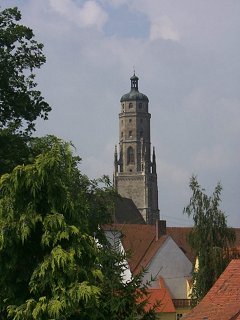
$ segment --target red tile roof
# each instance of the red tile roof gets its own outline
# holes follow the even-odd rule
[[[156,242],[156,229],[155,225],[126,224],[114,224],[110,226],[104,226],[104,229],[112,230],[116,230],[120,231],[123,235],[122,242],[125,250],[130,252],[130,258],[128,262],[132,273],[136,274],[147,267],[154,256],[158,250],[164,243],[169,236],[173,237],[172,238],[181,249],[192,262],[194,261],[194,255],[187,241],[187,234],[190,232],[191,228],[180,228],[176,227],[166,228],[166,234],[161,236]]]
[[[189,314],[184,317],[184,319],[189,319],[200,320],[204,319],[213,320],[233,320],[240,319],[240,259],[235,259],[237,260],[232,260],[228,266],[219,278],[214,285],[203,299]]]
[[[156,311],[156,312],[160,313],[175,313],[176,311],[169,292],[167,288],[163,288],[153,289],[152,288],[147,290],[148,295],[147,299],[147,303],[145,307],[145,311],[149,311],[153,306],[157,304]],[[139,300],[139,302],[146,298],[147,297],[143,297],[143,299]]]
[[[115,224],[111,226],[105,226],[105,229],[109,229],[116,230],[120,231],[123,235],[122,241],[125,251],[130,252],[130,258],[128,262],[132,273],[135,274],[139,273],[143,269],[145,269],[158,250],[169,236],[165,235],[161,236],[159,240],[156,241],[155,225],[123,224]]]
[[[166,234],[162,235],[156,242],[156,225],[138,224],[113,224],[102,227],[106,230],[118,230],[123,234],[123,238],[122,242],[125,250],[130,252],[130,258],[128,261],[132,274],[136,274],[140,272],[142,268],[146,268],[158,250],[163,244],[169,236],[175,241],[178,246],[193,264],[195,260],[195,256],[193,251],[188,243],[187,238],[189,234],[192,229],[191,227],[166,227]],[[236,248],[240,246],[240,228],[235,228],[234,230],[236,234],[236,240],[235,244]]]

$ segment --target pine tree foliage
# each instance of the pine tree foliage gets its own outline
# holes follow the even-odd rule
[[[136,303],[137,297],[145,289],[140,286],[140,278],[134,278],[128,282],[123,282],[123,271],[126,266],[124,256],[120,253],[115,253],[108,244],[99,224],[109,222],[113,204],[114,192],[108,185],[109,180],[105,177],[100,181],[101,185],[96,181],[91,181],[77,170],[78,158],[73,157],[70,145],[51,136],[36,142],[35,150],[41,150],[40,154],[32,159],[32,163],[17,166],[11,173],[2,175],[0,179],[0,318],[18,320],[27,319],[97,319],[154,319],[152,314],[147,315],[144,311],[144,305]]]
[[[197,180],[196,176],[192,176],[190,180],[190,189],[192,190],[192,194],[189,205],[183,211],[193,218],[194,224],[193,230],[190,232],[188,240],[197,257],[197,268],[194,267],[193,272],[192,304],[195,305],[204,297],[228,264],[231,258],[230,247],[235,242],[235,234],[233,230],[227,226],[227,220],[226,215],[222,212],[220,208],[222,186],[219,182],[211,196],[206,195],[204,189],[202,189]]]

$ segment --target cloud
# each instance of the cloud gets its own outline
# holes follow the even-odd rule
[[[129,0],[106,0],[110,5],[114,7],[118,7],[125,4],[129,4]]]
[[[229,161],[228,157],[229,158],[223,145],[216,145],[211,148],[204,147],[195,154],[194,157],[193,161],[195,165],[195,167],[199,170],[205,170],[203,171],[210,170],[217,170],[221,171],[228,163]]]
[[[150,98],[150,112],[152,116],[152,140],[159,155],[157,162],[159,190],[159,207],[167,215],[174,215],[179,218],[188,198],[188,180],[192,173],[196,173],[201,179],[201,183],[205,188],[221,179],[224,187],[224,204],[227,212],[231,212],[230,224],[239,225],[239,198],[236,191],[239,190],[239,173],[240,95],[239,87],[240,47],[237,36],[240,25],[239,15],[240,3],[226,0],[218,0],[194,2],[190,1],[142,0],[34,0],[22,1],[12,0],[11,2],[19,6],[23,14],[23,23],[32,27],[39,41],[44,42],[47,63],[38,73],[37,81],[46,99],[53,107],[49,121],[39,123],[37,134],[52,133],[71,141],[77,146],[77,153],[83,158],[81,169],[91,177],[97,177],[104,173],[112,174],[114,145],[118,142],[118,117],[120,96],[129,90],[130,79],[133,64],[140,79],[139,88]],[[7,7],[10,0],[1,0]],[[165,38],[171,41],[157,41]],[[125,31],[131,28],[131,33]]]
[[[95,27],[100,30],[102,29],[108,18],[107,13],[94,1],[90,0],[85,2],[81,8],[76,5],[73,1],[69,0],[49,0],[49,2],[53,10],[54,10],[63,16],[67,19],[75,24],[80,27]]]
[[[184,184],[187,180],[189,178],[190,174],[186,169],[182,167],[177,164],[170,163],[170,162],[163,159],[159,159],[157,165],[160,178],[167,179],[172,182],[179,185],[184,185]]]
[[[178,32],[170,18],[167,16],[163,16],[157,20],[154,19],[151,23],[150,30],[150,40],[152,41],[160,39],[176,41],[180,41],[180,37],[179,32]]]

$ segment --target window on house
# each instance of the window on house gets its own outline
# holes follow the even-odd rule
[[[132,138],[132,131],[130,129],[129,134],[129,138]]]
[[[134,151],[132,147],[130,147],[132,146],[128,147],[127,152],[127,164],[133,164],[134,162]]]
[[[131,103],[129,103],[129,109],[133,107],[133,104]]]

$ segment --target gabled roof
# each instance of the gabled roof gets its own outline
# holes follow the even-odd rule
[[[213,320],[233,320],[240,319],[240,260],[236,259],[231,261],[225,270],[215,283],[214,285],[200,303],[188,314],[183,319],[189,319],[200,320],[204,319]]]
[[[148,294],[147,301],[147,303],[145,307],[145,311],[148,311],[153,308],[153,306],[157,304],[156,311],[158,313],[175,313],[176,311],[172,300],[169,292],[167,288],[154,288],[156,289],[151,288],[146,290]]]
[[[191,227],[167,227],[166,229],[166,233],[170,236],[171,236],[178,246],[192,263],[196,262],[195,261],[195,255],[189,244],[187,240],[189,234],[192,229]]]
[[[188,257],[193,256],[190,247],[187,243],[186,239],[186,235],[190,230],[190,228],[166,228],[166,234],[161,235],[156,241],[156,225],[124,224],[114,224],[110,226],[105,226],[104,229],[113,230],[117,230],[121,232],[123,236],[122,242],[124,247],[125,251],[129,251],[131,257],[128,262],[132,273],[135,274],[139,273],[142,269],[146,269],[150,262],[157,252],[165,242],[170,235],[173,239],[186,255]]]
[[[193,263],[195,262],[195,255],[193,251],[188,243],[187,238],[189,234],[192,229],[191,227],[167,227],[165,234],[160,235],[159,239],[156,241],[156,225],[138,224],[113,224],[110,226],[105,226],[104,229],[112,230],[116,230],[120,231],[123,235],[122,241],[125,251],[130,251],[131,257],[128,262],[132,273],[137,274],[142,268],[146,268],[151,260],[154,256],[158,250],[164,243],[169,236],[173,239],[178,246],[183,252],[189,260]],[[235,228],[236,237],[235,248],[238,248],[240,244],[240,228]]]
[[[161,277],[159,277],[159,281],[160,287],[158,288],[149,288],[146,290],[147,296],[144,296],[140,299],[138,299],[138,302],[143,302],[141,301],[147,300],[145,307],[144,306],[145,311],[149,311],[151,309],[155,306],[156,309],[155,309],[157,313],[175,313],[176,311],[175,307],[170,294],[168,290],[165,286],[164,279]]]
[[[120,196],[116,198],[115,205],[114,219],[114,223],[121,224],[146,224],[145,220],[144,219],[141,214],[132,200],[133,199],[124,198]]]

